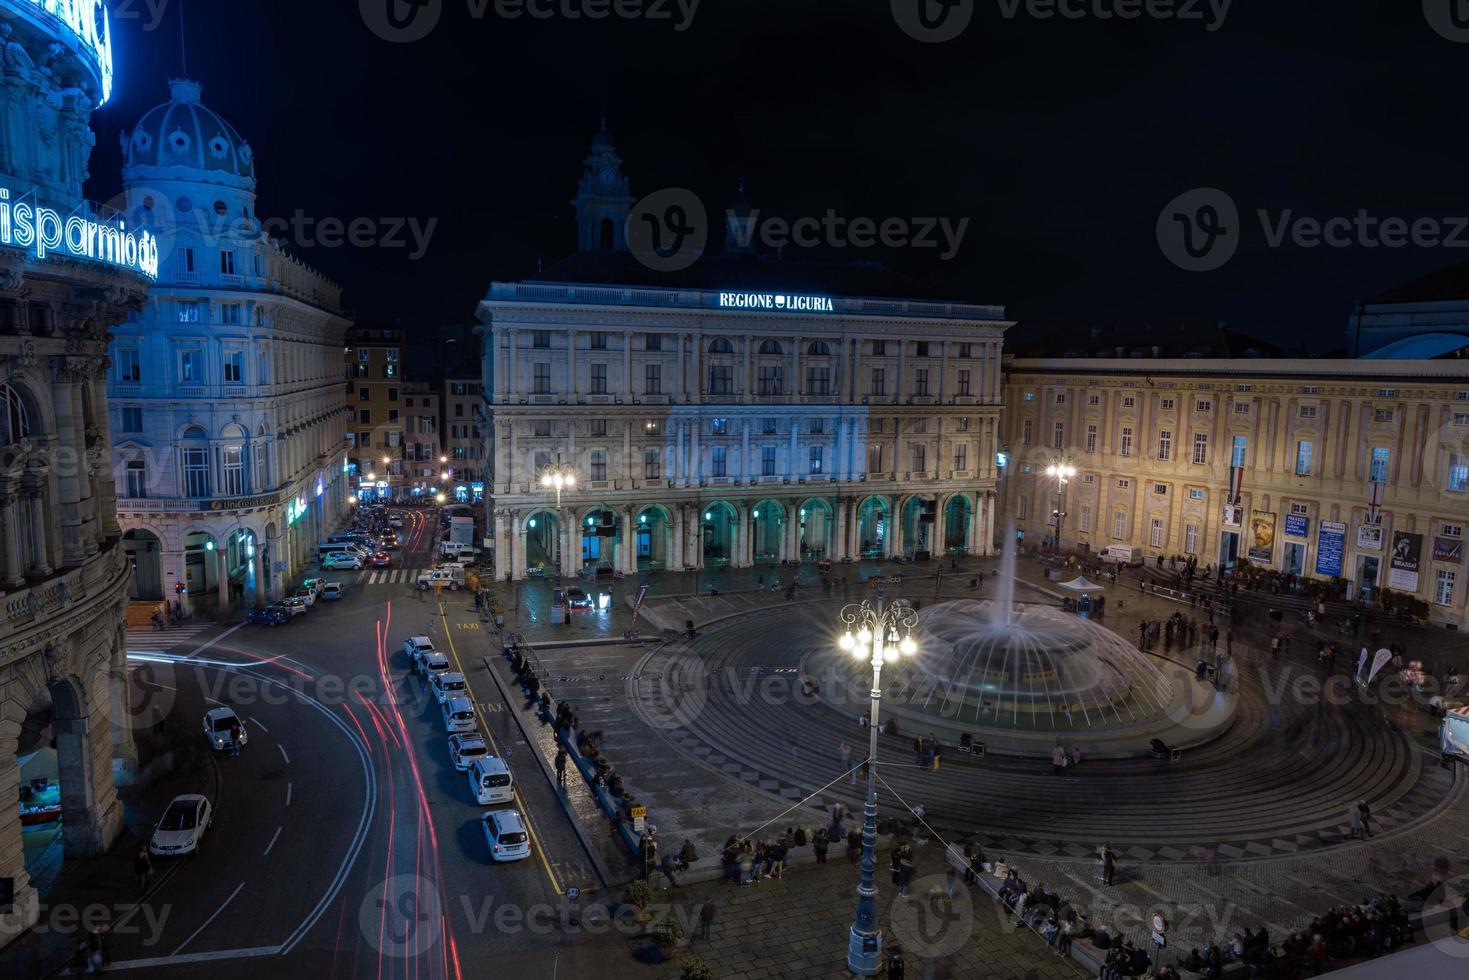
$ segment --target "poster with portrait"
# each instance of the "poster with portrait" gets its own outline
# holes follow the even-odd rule
[[[1417,593],[1418,587],[1423,535],[1398,531],[1393,534],[1388,587],[1393,590],[1409,593]]]
[[[1268,564],[1272,561],[1276,530],[1276,516],[1274,512],[1252,511],[1248,539],[1248,557],[1250,561],[1262,564]]]
[[[1381,550],[1382,546],[1383,530],[1381,526],[1369,524],[1362,524],[1357,526],[1357,547],[1361,549]]]

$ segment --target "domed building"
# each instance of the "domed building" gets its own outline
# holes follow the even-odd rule
[[[152,235],[116,211],[84,200],[83,188],[92,147],[91,112],[109,98],[113,78],[111,35],[104,6],[79,17],[69,6],[22,0],[0,0],[0,800],[0,876],[8,902],[0,908],[0,946],[36,921],[39,911],[37,867],[54,867],[58,849],[65,858],[101,855],[122,830],[122,809],[114,783],[114,764],[135,756],[128,706],[123,620],[128,575],[115,508],[106,389],[108,331],[129,311],[141,309],[157,268],[158,246]]]
[[[278,596],[285,581],[308,561],[320,536],[338,521],[347,497],[345,442],[349,411],[341,398],[341,353],[348,322],[341,313],[339,287],[293,257],[282,243],[266,234],[256,214],[255,160],[251,147],[226,120],[203,104],[200,83],[180,78],[169,83],[170,100],[145,113],[132,130],[122,134],[125,213],[158,236],[161,251],[160,276],[147,307],[114,330],[109,388],[119,513],[133,570],[131,598],[193,615],[202,604],[219,609]]]

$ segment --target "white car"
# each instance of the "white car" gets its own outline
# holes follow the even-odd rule
[[[481,820],[493,862],[504,862],[526,859],[530,854],[529,836],[519,813],[513,808],[487,811]]]
[[[421,651],[417,666],[424,677],[432,686],[432,680],[436,675],[450,672],[450,665],[447,655],[435,650]]]
[[[468,697],[454,697],[441,706],[441,713],[447,733],[468,733],[476,730],[476,718],[473,704]]]
[[[397,529],[403,527],[403,519],[396,515],[395,515],[388,518],[388,525],[393,528]]]
[[[360,570],[363,566],[362,559],[355,554],[339,553],[326,556],[321,560],[320,567],[324,570]]]
[[[468,770],[474,762],[489,755],[489,748],[483,737],[476,732],[451,734],[448,739],[448,744],[451,760],[457,770],[462,771]]]
[[[175,797],[155,826],[149,842],[149,852],[156,856],[180,856],[196,852],[204,833],[210,825],[212,813],[209,801],[203,795],[189,794]]]
[[[230,747],[232,739],[231,734],[233,729],[238,728],[238,742],[241,747],[248,742],[248,733],[244,723],[230,707],[220,706],[207,711],[203,719],[203,729],[213,749],[222,750]]]
[[[441,705],[453,697],[460,696],[467,696],[467,688],[464,676],[460,673],[447,671],[441,672],[431,672],[429,676],[429,685],[437,702]]]
[[[276,604],[284,608],[288,609],[293,617],[303,615],[309,611],[310,607],[304,599],[296,596],[290,596],[280,599]]]
[[[319,594],[313,589],[309,588],[303,587],[295,590],[290,593],[289,598],[298,598],[302,600],[309,609],[313,607]]]
[[[404,643],[404,652],[408,657],[415,671],[419,671],[422,652],[434,650],[431,638],[425,635],[415,635],[407,638]]]
[[[452,591],[457,591],[465,580],[465,574],[461,568],[441,568],[420,573],[415,582],[416,586],[419,590],[427,590],[431,588],[440,588]]]

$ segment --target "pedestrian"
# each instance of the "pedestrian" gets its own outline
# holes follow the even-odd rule
[[[677,881],[674,874],[675,869],[673,855],[665,853],[661,860],[659,867],[661,872],[667,880],[670,888],[677,887]]]
[[[897,866],[894,873],[899,895],[905,899],[909,898],[909,887],[914,868],[911,858],[911,853],[905,844],[900,850]]]
[[[947,900],[952,901],[954,897],[957,875],[957,870],[952,863],[946,868],[945,885],[945,893]]]
[[[1350,838],[1355,839],[1361,835],[1361,811],[1357,802],[1350,802],[1347,807],[1347,813]]]
[[[92,973],[103,973],[110,962],[110,931],[112,926],[108,923],[104,922],[94,928],[89,929],[88,935]]]
[[[847,857],[850,864],[854,864],[858,863],[860,857],[862,846],[862,833],[858,831],[854,826],[847,834],[846,838],[847,844]]]
[[[1109,886],[1113,885],[1116,867],[1116,854],[1111,850],[1110,845],[1104,844],[1102,848],[1101,857],[1104,885]]]
[[[231,724],[230,733],[230,754],[235,757],[239,756],[242,731],[239,724],[236,722]]]
[[[1364,837],[1369,839],[1373,836],[1371,828],[1371,813],[1370,808],[1365,800],[1359,800],[1357,805],[1360,815],[1362,833]]]
[[[711,899],[706,899],[699,909],[699,924],[696,933],[696,938],[708,940],[710,936],[710,928],[715,915],[716,907]]]
[[[146,845],[140,846],[135,856],[134,869],[138,884],[138,895],[146,893],[148,881],[153,869]]]
[[[842,741],[839,748],[843,769],[849,773],[849,782],[855,785],[856,779],[856,770],[852,763],[852,759],[853,749],[844,741]]]
[[[565,785],[565,772],[568,756],[564,745],[558,745],[557,751],[554,762],[558,784]]]
[[[813,849],[817,865],[826,863],[829,844],[827,832],[825,828],[818,828],[815,832],[813,840]]]
[[[1067,763],[1067,756],[1065,750],[1058,741],[1053,750],[1052,755],[1053,773],[1058,776],[1061,775],[1063,770]]]
[[[1078,743],[1072,750],[1072,767],[1079,767],[1082,756],[1082,751]]]
[[[938,771],[942,752],[940,744],[935,737],[931,742],[932,748],[932,766],[934,771]]]

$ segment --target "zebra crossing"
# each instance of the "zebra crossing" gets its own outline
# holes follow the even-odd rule
[[[428,569],[424,567],[403,567],[394,569],[367,569],[357,572],[355,577],[352,581],[356,584],[365,586],[403,584],[413,585],[419,574]]]
[[[133,651],[171,652],[180,648],[193,649],[203,642],[203,635],[217,629],[217,625],[209,622],[193,624],[169,626],[163,630],[155,630],[150,627],[137,628],[130,626],[126,632],[126,649]]]

